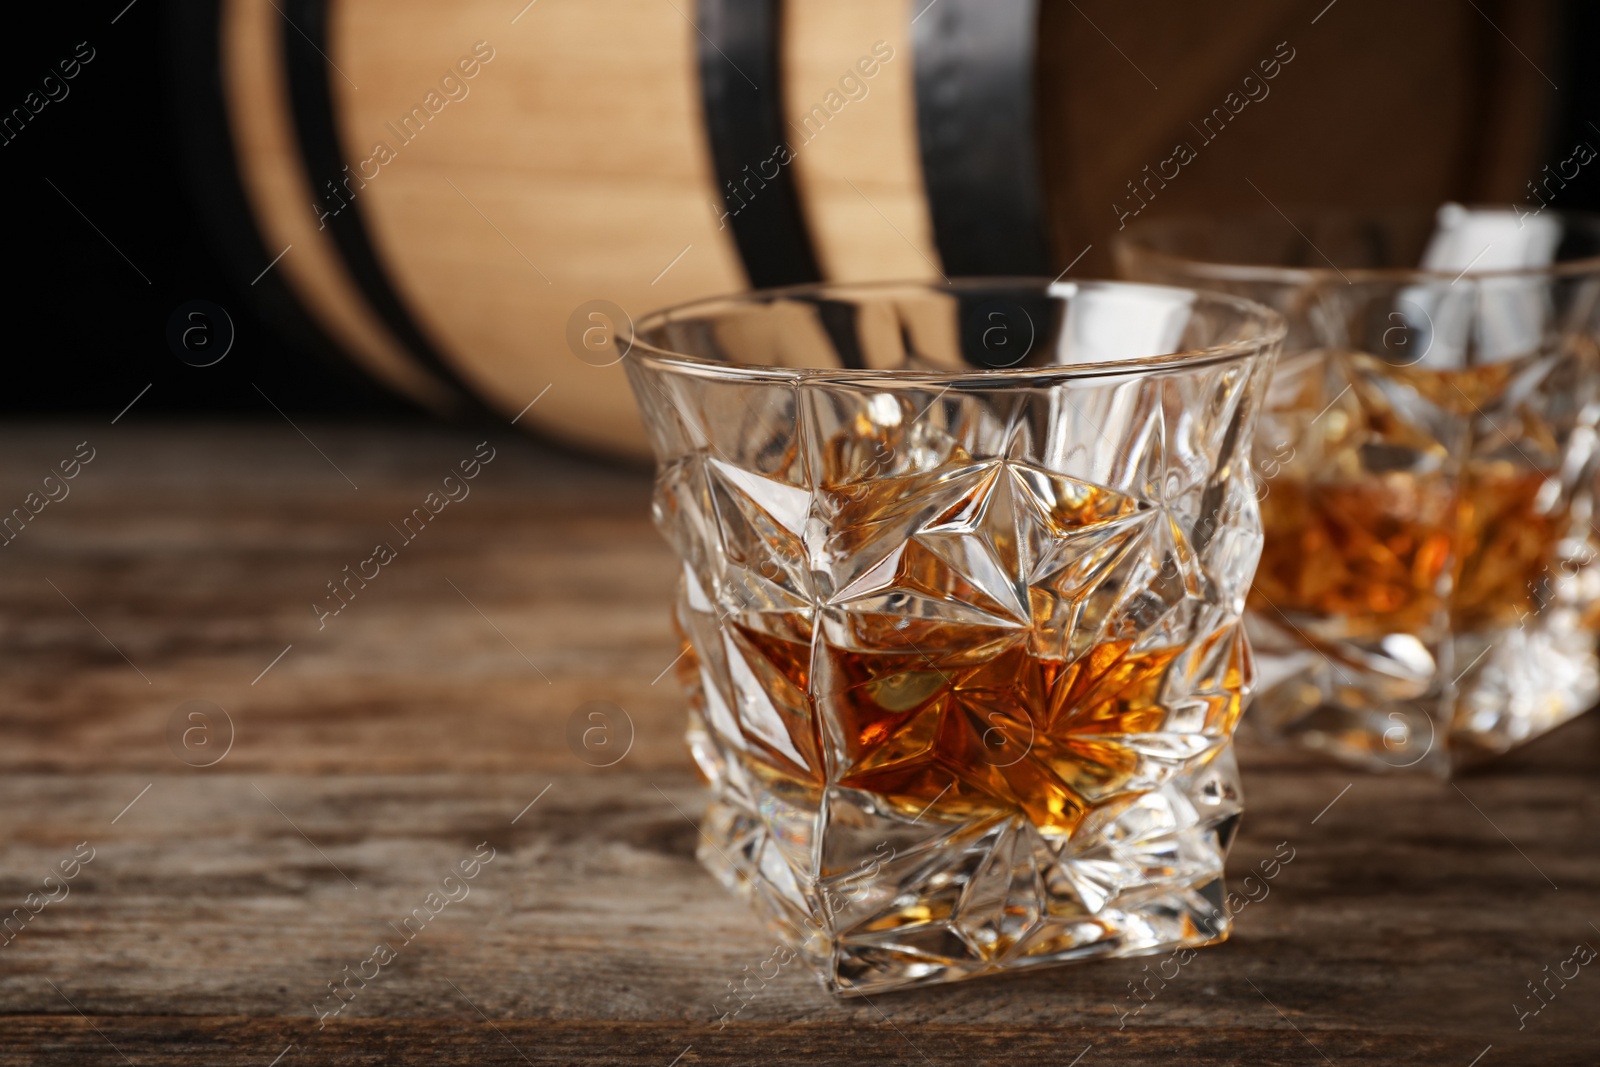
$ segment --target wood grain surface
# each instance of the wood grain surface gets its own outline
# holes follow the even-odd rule
[[[831,281],[940,277],[943,271],[921,170],[917,133],[913,21],[934,6],[926,0],[807,0],[782,6],[781,82],[756,88],[782,97],[786,152],[753,154],[731,201],[715,175],[705,131],[697,58],[705,47],[691,3],[638,0],[540,4],[502,0],[346,0],[328,6],[327,74],[346,172],[310,173],[290,113],[282,43],[302,43],[278,0],[226,0],[222,8],[226,100],[240,174],[274,270],[361,368],[424,405],[449,406],[437,373],[424,369],[362,292],[335,242],[328,212],[356,211],[398,299],[467,387],[508,418],[553,380],[557,388],[521,422],[585,448],[641,457],[649,447],[618,368],[602,349],[592,364],[573,357],[569,333],[603,325],[590,302],[605,301],[636,320],[653,309],[736,290],[748,281],[724,210],[758,195],[780,166],[789,166],[823,275]],[[1129,220],[1150,214],[1281,210],[1297,219],[1313,204],[1365,210],[1445,202],[1523,203],[1546,155],[1543,138],[1558,108],[1555,0],[1356,0],[1289,6],[1274,0],[1152,4],[1089,0],[1040,4],[1036,134],[1056,266],[1086,278],[1113,274],[1112,243]],[[869,80],[840,83],[881,41],[892,54]],[[445,87],[444,76],[481,47],[494,55]],[[433,116],[402,130],[405,115]]]
[[[666,604],[676,565],[648,522],[649,477],[552,453],[509,432],[303,422],[151,425],[135,411],[114,425],[49,423],[0,429],[0,508],[16,506],[84,440],[96,451],[62,500],[47,505],[0,553],[0,814],[0,915],[54,893],[0,951],[0,1064],[308,1064],[1169,1064],[1593,1064],[1600,1060],[1600,967],[1587,967],[1535,1003],[1524,983],[1545,980],[1583,941],[1600,948],[1600,724],[1590,715],[1457,783],[1360,775],[1291,751],[1243,745],[1247,814],[1229,865],[1234,885],[1287,844],[1294,854],[1241,913],[1231,942],[1199,953],[1143,1005],[1128,993],[1153,959],[1080,965],[867,999],[835,1000],[795,965],[780,971],[729,1025],[718,1028],[719,1000],[772,952],[772,938],[693,861],[702,794],[682,748]],[[495,455],[478,477],[321,629],[312,606],[347,564],[353,568],[487,436]],[[220,705],[235,726],[231,749],[213,767],[190,768],[168,746],[168,721],[195,699]],[[591,768],[567,744],[568,717],[591,699],[621,706],[615,742],[632,744],[613,767]],[[464,860],[493,851],[466,888],[407,940],[397,929]],[[359,967],[382,941],[394,957],[332,1017],[329,984]],[[94,854],[68,882],[44,882],[84,841]]]

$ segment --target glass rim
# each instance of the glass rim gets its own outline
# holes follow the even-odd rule
[[[1117,280],[1045,278],[1041,276],[988,276],[950,278],[944,285],[929,279],[891,279],[856,282],[826,281],[699,298],[649,312],[632,328],[622,360],[641,355],[641,362],[696,377],[767,382],[860,384],[864,383],[966,385],[1006,385],[1121,376],[1152,371],[1203,366],[1260,356],[1281,345],[1287,334],[1287,322],[1281,314],[1265,304],[1239,296],[1190,287]],[[1096,362],[947,371],[901,368],[783,367],[712,360],[666,349],[642,340],[639,334],[674,322],[709,317],[714,312],[771,303],[786,298],[911,290],[944,293],[993,291],[1013,293],[1020,288],[1037,288],[1040,295],[1066,299],[1085,289],[1128,291],[1178,291],[1192,295],[1191,304],[1227,309],[1259,320],[1263,328],[1252,337],[1223,344],[1154,355]]]
[[[1296,267],[1259,263],[1236,263],[1167,251],[1146,242],[1149,234],[1200,221],[1222,226],[1247,220],[1280,217],[1304,237],[1299,226],[1279,211],[1251,210],[1218,214],[1184,213],[1137,220],[1114,238],[1116,246],[1134,251],[1167,266],[1179,268],[1200,280],[1289,284],[1300,286],[1337,279],[1341,283],[1452,284],[1465,278],[1471,282],[1560,278],[1600,272],[1600,255],[1575,258],[1540,267],[1505,268],[1471,273],[1400,267],[1355,267],[1346,269],[1330,266]],[[1419,216],[1428,212],[1421,208],[1389,210],[1323,210],[1306,212],[1307,217],[1324,220],[1381,220],[1413,209]],[[1581,223],[1600,236],[1600,213],[1566,209],[1539,210],[1568,223]],[[1468,209],[1504,211],[1500,205],[1471,204]]]

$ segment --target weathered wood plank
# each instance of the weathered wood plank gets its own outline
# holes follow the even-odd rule
[[[0,914],[23,903],[82,841],[95,850],[60,901],[42,908],[0,952],[0,1063],[123,1063],[105,1037],[134,1062],[266,1063],[293,1042],[282,1063],[670,1063],[938,1063],[1033,1063],[1106,1062],[1459,1064],[1544,1063],[1595,1063],[1600,976],[1585,968],[1519,1029],[1514,1006],[1582,940],[1600,947],[1600,721],[1589,716],[1452,786],[1412,778],[1359,775],[1294,752],[1243,745],[1248,814],[1229,869],[1235,884],[1286,841],[1295,856],[1240,915],[1233,941],[1201,953],[1141,1002],[1128,991],[1157,959],[1087,965],[854,1001],[834,1000],[794,966],[767,982],[725,1030],[717,1001],[771,953],[772,939],[693,862],[696,831],[672,805],[696,816],[702,801],[679,740],[682,705],[669,676],[651,684],[677,651],[664,615],[675,566],[647,521],[648,480],[507,439],[472,489],[320,632],[308,604],[320,587],[482,438],[452,431],[305,426],[358,491],[285,425],[229,428],[81,430],[50,425],[0,432],[0,494],[20,499],[40,470],[91,434],[100,450],[73,488],[0,553],[0,737]],[[628,756],[607,770],[588,767],[566,746],[566,716],[586,699],[614,700],[630,712],[637,734]],[[167,747],[170,713],[188,699],[216,700],[238,725],[234,746],[214,768],[189,769]],[[496,851],[460,898],[405,941],[397,926],[483,841]],[[384,941],[396,956],[319,1031],[332,982]]]
[[[398,958],[339,1017],[419,1017],[450,1011],[451,980],[494,1018],[656,1021],[717,1030],[718,1000],[771,952],[772,940],[693,863],[695,831],[672,807],[696,812],[700,793],[683,771],[558,775],[239,776],[13,775],[0,786],[0,810],[31,817],[0,853],[0,893],[18,902],[78,840],[97,849],[64,900],[42,911],[7,948],[0,1008],[29,1015],[64,1007],[49,978],[89,1014],[275,1014],[314,1030],[317,1010],[337,1007],[325,987],[386,942]],[[1518,845],[1514,848],[1455,792],[1424,781],[1360,779],[1312,824],[1348,780],[1341,772],[1257,768],[1248,780],[1253,808],[1233,858],[1236,879],[1289,841],[1295,856],[1241,914],[1233,941],[1199,954],[1143,1008],[1127,993],[1148,960],[1089,965],[860,1001],[834,1001],[797,968],[783,971],[738,1016],[739,1023],[872,1022],[880,1009],[902,1026],[1082,1027],[1092,1034],[1152,1028],[1198,1032],[1215,1025],[1271,1029],[1279,1008],[1302,1029],[1475,1035],[1495,1045],[1518,1036],[1511,1006],[1523,984],[1583,940],[1600,941],[1586,923],[1600,908],[1592,860],[1594,784],[1534,774],[1474,779],[1465,788]],[[460,899],[404,944],[397,925],[482,841],[497,852]],[[1589,1031],[1600,984],[1578,981],[1531,1023],[1537,1035],[1573,1039]],[[1586,720],[1568,740],[1592,745],[1595,731]],[[112,826],[113,817],[148,784],[152,787]]]
[[[681,1054],[678,1065],[790,1065],[871,1063],[894,1067],[959,1064],[963,1067],[1063,1067],[1085,1052],[1080,1064],[1181,1064],[1185,1067],[1304,1067],[1325,1062],[1288,1027],[1269,1031],[1218,1027],[1199,1035],[1159,1030],[1098,1036],[1094,1042],[1061,1030],[931,1026],[903,1034],[886,1025],[830,1024],[734,1027],[710,1039],[693,1028],[660,1024],[556,1022],[482,1018],[464,1008],[446,1019],[398,1019],[340,1024],[304,1046],[291,1040],[277,1019],[125,1016],[95,1018],[100,1034],[78,1018],[27,1016],[0,1021],[10,1043],[0,1054],[0,1067],[96,1067],[124,1063],[111,1045],[134,1062],[201,1062],[219,1067],[257,1067],[283,1051],[282,1064],[321,1062],[353,1065],[499,1067],[558,1064],[586,1067],[665,1067]],[[1319,1043],[1334,1063],[1391,1067],[1434,1067],[1439,1064],[1466,1064],[1480,1051],[1462,1041],[1417,1034],[1320,1033]],[[1593,1067],[1592,1041],[1546,1041],[1533,1059],[1506,1062],[1538,1063],[1543,1067]],[[22,1058],[17,1048],[39,1049]]]
[[[368,428],[307,427],[312,438],[361,489],[350,485],[287,425],[266,423],[242,428],[183,431],[45,426],[7,432],[0,499],[20,502],[44,474],[85,439],[98,450],[64,501],[47,506],[0,557],[0,672],[7,680],[8,744],[0,748],[0,767],[42,770],[173,767],[164,737],[166,718],[184,700],[211,699],[229,711],[241,733],[230,766],[314,770],[522,770],[573,765],[562,738],[567,717],[583,700],[611,700],[627,710],[638,730],[637,759],[679,764],[681,701],[670,676],[651,684],[679,652],[664,608],[678,568],[649,523],[649,477],[557,455],[510,435],[494,440],[495,460],[408,546],[393,529],[482,441],[484,435],[415,428],[376,435]],[[398,557],[320,629],[312,602],[333,603],[325,585],[369,557],[380,539],[398,545]],[[258,683],[251,682],[289,644],[294,646]]]

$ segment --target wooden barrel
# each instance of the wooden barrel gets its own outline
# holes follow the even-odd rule
[[[1541,79],[1553,4],[1485,4],[1494,25],[1468,5],[1345,0],[1315,17],[1263,0],[1174,7],[1158,27],[1127,5],[997,0],[452,0],[216,0],[184,18],[181,92],[196,94],[187,128],[214,228],[231,250],[241,284],[280,320],[299,316],[367,372],[416,402],[444,412],[483,407],[571,444],[613,454],[644,455],[644,438],[607,334],[615,318],[718,292],[815,280],[1108,271],[1111,234],[1140,212],[1322,202],[1352,206],[1516,198],[1545,146],[1535,133],[1554,93]],[[1506,48],[1501,33],[1522,40],[1522,57]]]

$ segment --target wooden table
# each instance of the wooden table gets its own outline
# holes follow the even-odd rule
[[[682,706],[667,667],[677,652],[665,614],[676,565],[648,522],[648,477],[576,459],[503,434],[467,498],[448,505],[321,629],[313,605],[347,564],[354,570],[485,436],[472,430],[340,424],[151,425],[133,414],[116,425],[48,423],[0,430],[0,506],[14,507],[84,440],[96,451],[61,501],[49,504],[0,552],[1,808],[0,901],[30,917],[0,953],[0,1064],[851,1064],[864,1061],[909,1064],[1593,1064],[1600,1060],[1600,965],[1583,968],[1534,1015],[1526,983],[1556,971],[1581,941],[1600,947],[1600,722],[1586,717],[1454,786],[1408,777],[1362,776],[1294,753],[1244,746],[1248,813],[1229,868],[1236,879],[1287,845],[1294,857],[1239,916],[1232,942],[1200,953],[1145,1004],[1128,993],[1150,960],[1085,965],[859,1000],[834,1000],[796,966],[784,970],[724,1029],[715,1003],[771,953],[771,938],[693,862],[700,793],[679,738]],[[614,767],[591,768],[566,743],[568,716],[590,699],[617,703],[633,723],[631,750]],[[221,752],[226,726],[212,713],[214,747],[169,745],[168,726],[182,704],[216,703],[235,726],[231,749],[212,767],[189,767],[174,752]],[[329,983],[365,973],[378,941],[401,946],[333,1017]],[[406,941],[396,927],[444,886],[455,897]],[[475,853],[494,856],[467,884],[444,879]],[[44,882],[64,861],[75,878]],[[25,898],[56,897],[32,915]]]

